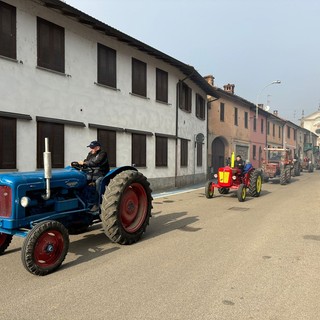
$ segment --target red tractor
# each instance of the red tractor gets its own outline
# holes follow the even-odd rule
[[[215,181],[211,180],[207,182],[205,189],[205,194],[207,198],[212,198],[214,195],[214,188],[217,188],[220,194],[228,194],[230,190],[235,190],[239,201],[241,202],[245,201],[248,189],[250,195],[254,197],[259,197],[261,191],[262,183],[262,176],[260,171],[253,168],[251,164],[246,164],[243,169],[234,168],[229,166],[222,167],[218,169],[218,173],[213,176],[218,180]]]

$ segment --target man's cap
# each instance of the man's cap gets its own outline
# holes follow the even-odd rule
[[[98,141],[93,141],[86,147],[93,148],[94,148],[98,146],[102,146],[101,145]]]

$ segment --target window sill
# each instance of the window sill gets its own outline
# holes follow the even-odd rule
[[[10,61],[11,62],[23,64],[23,61],[21,60],[19,60],[12,58],[6,56],[0,55],[0,58],[4,60]]]
[[[155,100],[156,102],[164,105],[172,106],[172,104],[170,103],[158,100]]]
[[[20,170],[16,169],[0,169],[0,172],[3,173],[13,172],[17,172]]]
[[[119,91],[120,92],[121,90],[117,88],[113,87],[103,84],[96,82],[94,82],[94,84],[100,87],[108,89],[115,91]]]
[[[54,70],[46,68],[40,66],[36,66],[36,68],[40,70],[45,71],[56,74],[61,76],[68,77],[73,77],[69,74],[68,74]]]
[[[151,99],[145,96],[140,95],[135,93],[129,92],[129,94],[136,97],[146,99],[144,100],[149,100]]]

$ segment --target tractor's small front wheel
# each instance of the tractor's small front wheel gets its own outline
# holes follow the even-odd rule
[[[6,249],[7,249],[10,244],[13,237],[12,235],[3,233],[0,233],[0,255],[3,254]]]
[[[237,191],[237,195],[239,202],[244,202],[246,198],[246,188],[244,184],[240,184],[240,185]]]
[[[208,181],[205,186],[205,194],[206,198],[211,199],[209,198],[213,198],[214,194],[214,187],[211,185],[213,185],[212,181]]]
[[[69,237],[67,229],[59,221],[42,221],[30,230],[23,244],[21,254],[22,262],[25,268],[31,273],[35,275],[42,276],[46,275],[58,269],[64,260],[69,248]]]
[[[257,170],[255,170],[250,173],[249,188],[249,192],[251,196],[255,197],[259,197],[261,192],[262,186],[262,179],[261,172]]]

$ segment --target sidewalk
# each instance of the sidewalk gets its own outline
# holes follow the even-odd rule
[[[167,191],[164,191],[156,193],[152,193],[152,195],[153,199],[162,198],[162,197],[166,197],[178,194],[185,193],[197,190],[205,187],[204,183],[199,183],[201,184],[197,184],[185,187],[179,188],[171,189]]]

